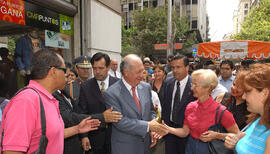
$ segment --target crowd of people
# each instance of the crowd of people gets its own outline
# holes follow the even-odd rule
[[[223,141],[226,148],[234,150],[238,153],[270,153],[270,115],[270,64],[261,62],[254,64],[247,62],[233,64],[232,60],[223,60],[218,66],[210,61],[203,63],[190,63],[187,57],[179,54],[167,56],[167,64],[154,63],[147,57],[143,59],[134,54],[130,54],[124,57],[121,62],[111,58],[107,54],[99,52],[91,56],[81,56],[75,59],[72,64],[65,62],[61,55],[48,49],[43,49],[33,54],[30,65],[30,80],[28,85],[13,96],[10,100],[4,99],[6,106],[0,105],[3,114],[1,126],[1,150],[4,154],[21,153],[34,153],[45,149],[46,153],[65,154],[152,154],[194,154],[199,153],[206,154],[210,153],[208,143],[215,139]],[[215,124],[216,117],[221,117],[221,124],[227,132],[218,132],[208,129]],[[45,120],[45,126],[47,142],[45,146],[41,146],[44,126],[41,119]],[[216,111],[224,111],[221,115]],[[44,110],[42,108],[40,104],[43,104]],[[42,117],[44,111],[45,119]]]

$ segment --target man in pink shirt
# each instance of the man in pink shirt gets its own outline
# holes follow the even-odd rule
[[[76,134],[96,130],[100,123],[98,120],[90,120],[90,117],[85,119],[79,124],[75,126],[64,129],[64,124],[59,111],[58,102],[51,94],[58,89],[60,89],[66,84],[65,75],[66,70],[63,58],[58,54],[53,51],[47,50],[41,50],[34,54],[31,61],[31,77],[32,79],[27,87],[35,89],[38,93],[31,89],[24,90],[11,99],[10,103],[7,106],[3,114],[3,119],[1,127],[1,149],[4,154],[19,154],[24,153],[31,154],[37,151],[39,147],[39,143],[41,135],[40,101],[39,96],[40,96],[44,107],[46,120],[46,136],[48,139],[48,143],[46,149],[46,153],[51,154],[62,154],[63,150],[64,138],[66,138]]]

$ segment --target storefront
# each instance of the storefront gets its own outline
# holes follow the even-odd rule
[[[73,39],[74,29],[74,20],[73,16],[78,12],[75,6],[68,2],[62,1],[46,1],[46,3],[40,0],[29,0],[25,1],[21,0],[0,0],[0,47],[8,47],[12,56],[17,53],[18,47],[22,55],[22,53],[30,52],[29,49],[34,52],[42,48],[52,48],[62,54],[65,60],[71,62],[74,57],[74,43]],[[20,70],[25,70],[26,76],[30,74],[30,69],[26,67],[30,62],[24,59],[20,63],[15,60],[17,59],[12,57],[13,61],[14,67],[10,67],[10,70],[3,73],[1,65],[0,79],[5,78],[5,81],[12,81],[6,85],[9,89],[13,89],[11,93],[9,90],[10,96],[19,88],[24,87],[24,79],[20,78]],[[17,49],[15,53],[15,45]],[[19,67],[24,66],[24,69]],[[13,40],[9,38],[15,38]]]
[[[74,24],[72,15],[74,16],[76,13],[76,7],[70,3],[64,1],[60,4],[59,1],[48,1],[44,2],[39,0],[32,1],[12,0],[0,0],[0,36],[23,35],[35,30],[39,30],[39,36],[45,43],[44,45],[49,48],[56,48],[62,51],[68,58],[69,62],[72,58],[72,56],[67,56],[72,54],[74,44],[73,40]],[[51,7],[53,9],[47,9]]]

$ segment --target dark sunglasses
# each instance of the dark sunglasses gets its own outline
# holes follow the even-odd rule
[[[57,69],[62,70],[65,74],[67,69],[63,67],[59,67],[51,66],[48,68],[52,68],[53,67]]]

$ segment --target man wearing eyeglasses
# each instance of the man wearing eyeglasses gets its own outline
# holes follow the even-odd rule
[[[55,91],[64,87],[66,83],[65,74],[66,70],[64,60],[60,55],[55,53],[54,51],[42,49],[33,54],[30,65],[31,73],[31,79],[29,83],[28,88],[23,90],[13,97],[7,105],[2,116],[4,117],[1,126],[1,150],[3,154],[24,154],[22,153],[30,154],[35,153],[39,150],[45,150],[45,153],[50,154],[63,154],[64,144],[64,139],[80,133],[85,133],[89,131],[96,130],[100,124],[99,120],[87,118],[84,119],[71,126],[64,125],[63,120],[58,109],[59,103],[52,95]],[[46,126],[45,134],[48,142],[44,145],[40,140],[41,137],[45,138],[41,133],[43,130],[41,128],[43,124],[41,119],[42,111],[40,107],[40,103],[43,106]]]
[[[229,92],[231,91],[231,87],[233,83],[235,78],[232,74],[233,68],[233,62],[230,60],[225,60],[221,62],[220,67],[220,71],[221,75],[218,79],[220,84],[224,86],[228,91]]]

